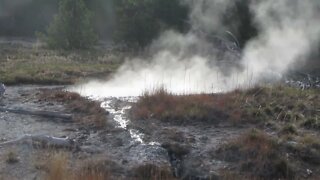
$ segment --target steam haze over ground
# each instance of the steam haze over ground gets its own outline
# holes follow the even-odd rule
[[[246,88],[262,82],[279,80],[290,69],[302,64],[310,51],[319,43],[320,29],[319,19],[320,15],[320,4],[318,0],[274,0],[252,1],[250,7],[259,30],[258,36],[247,43],[245,47],[239,55],[235,52],[226,51],[221,60],[221,52],[214,47],[209,35],[229,30],[222,26],[222,14],[235,2],[230,0],[184,0],[192,9],[190,16],[191,29],[189,33],[183,34],[172,31],[165,32],[148,48],[152,56],[146,59],[129,59],[108,82],[102,82],[94,81],[76,86],[73,90],[87,96],[138,96],[145,90],[151,90],[159,86],[163,86],[172,92],[180,94],[199,93],[207,93],[232,90],[236,88]]]

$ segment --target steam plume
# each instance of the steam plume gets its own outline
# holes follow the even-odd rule
[[[184,0],[192,9],[190,16],[192,27],[190,33],[182,34],[171,31],[166,32],[150,46],[150,50],[154,55],[148,59],[134,59],[127,62],[122,66],[110,81],[102,82],[92,81],[74,88],[83,95],[110,96],[136,96],[141,94],[143,90],[155,88],[162,85],[174,93],[208,93],[220,91],[228,91],[238,88],[246,88],[266,80],[278,80],[291,68],[298,63],[303,63],[311,48],[318,42],[320,33],[319,12],[319,5],[318,0],[260,0],[252,0],[250,5],[256,23],[259,27],[260,33],[256,38],[247,43],[241,56],[231,51],[224,51],[221,56],[221,50],[214,45],[208,37],[200,34],[212,34],[227,30],[222,25],[221,21],[222,15],[227,8],[233,5],[234,1],[228,0]],[[234,44],[227,43],[228,48]]]
[[[248,43],[244,51],[243,63],[248,65],[250,69],[255,75],[256,81],[260,80],[263,76],[267,77],[271,73],[281,75],[285,73],[289,69],[304,62],[311,48],[315,46],[319,40],[320,30],[320,26],[319,19],[320,15],[319,10],[319,2],[316,0],[308,0],[304,1],[294,0],[284,0],[280,1],[274,0],[270,0],[266,1],[262,1],[251,5],[255,13],[255,19],[262,32],[260,34],[257,38]]]

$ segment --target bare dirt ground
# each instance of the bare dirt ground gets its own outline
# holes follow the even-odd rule
[[[118,127],[116,121],[110,121],[107,126],[101,129],[91,128],[77,122],[65,122],[60,119],[47,118],[35,116],[10,113],[8,112],[0,112],[0,179],[27,179],[48,179],[47,175],[50,170],[48,166],[50,155],[59,151],[64,151],[70,157],[71,165],[75,170],[77,167],[86,166],[86,161],[97,161],[94,163],[106,162],[111,163],[113,167],[107,167],[112,173],[115,179],[123,179],[124,177],[133,176],[131,169],[140,164],[151,163],[162,164],[168,164],[167,152],[163,147],[143,144],[134,140],[130,137],[130,132]],[[42,110],[66,113],[71,113],[60,103],[43,101],[39,99],[39,95],[43,89],[59,89],[63,87],[24,86],[8,87],[5,96],[1,101],[1,107],[14,109],[19,108],[37,110]],[[44,146],[35,140],[26,138],[30,136],[38,137],[51,137],[64,139],[68,139],[75,146],[71,147],[50,147]],[[111,113],[109,118],[114,118]],[[116,102],[110,106],[116,106]],[[116,108],[121,108],[118,104]],[[113,99],[112,102],[117,100]]]
[[[73,134],[65,128],[75,128],[74,124],[57,123],[57,120],[48,119],[35,116],[17,114],[6,112],[0,112],[0,131],[1,143],[19,139],[27,135],[45,135],[57,137],[68,137]],[[0,176],[4,179],[33,179],[39,176],[39,173],[35,167],[37,151],[29,143],[18,143],[16,144],[8,145],[0,147]],[[12,108],[18,108],[43,110],[63,112],[65,108],[61,105],[55,104],[48,102],[40,102],[36,96],[39,91],[37,86],[17,86],[13,87],[9,87],[6,92],[5,96],[1,100],[1,107]],[[10,153],[14,154],[19,161],[18,163],[11,164],[7,162],[8,157]],[[46,88],[45,86],[40,88]]]
[[[47,167],[50,155],[58,151],[64,151],[70,155],[70,159],[74,162],[79,160],[92,159],[99,155],[101,161],[107,159],[106,152],[112,155],[113,151],[111,151],[112,147],[122,143],[122,139],[118,140],[117,133],[122,137],[130,137],[126,132],[109,127],[98,131],[97,130],[88,128],[76,122],[65,122],[60,119],[48,118],[36,116],[17,114],[6,112],[0,112],[0,163],[0,179],[47,179],[48,170]],[[13,109],[20,108],[31,110],[41,110],[65,113],[69,113],[68,109],[65,108],[63,104],[54,102],[43,101],[39,99],[39,95],[43,89],[60,89],[63,87],[17,86],[8,87],[5,96],[1,101],[1,107]],[[74,144],[74,147],[50,147],[42,146],[41,142],[28,138],[29,137],[50,137],[66,139]],[[114,131],[112,136],[109,131]],[[129,141],[124,143],[130,144]]]
[[[58,179],[51,175],[62,173],[53,171],[54,167],[51,162],[54,155],[59,154],[58,158],[65,158],[66,163],[57,166],[74,174],[85,169],[98,168],[94,170],[106,174],[108,178],[102,179],[139,179],[143,178],[174,179],[224,179],[225,175],[221,172],[238,169],[225,153],[232,152],[232,160],[239,158],[242,152],[233,152],[234,149],[223,149],[225,143],[243,134],[256,125],[236,125],[222,119],[213,124],[193,122],[179,124],[163,121],[153,118],[131,120],[130,108],[136,104],[137,98],[132,97],[124,98],[109,98],[101,99],[102,104],[100,108],[104,108],[105,114],[99,114],[105,116],[106,124],[99,128],[93,126],[89,124],[77,121],[75,117],[83,115],[81,112],[73,111],[67,105],[72,99],[66,99],[66,101],[55,101],[49,98],[43,98],[44,92],[64,92],[62,86],[8,86],[4,97],[0,100],[0,109],[14,109],[37,110],[73,115],[73,121],[59,118],[45,117],[7,112],[0,112],[0,179],[7,180],[24,179]],[[275,128],[279,130],[280,134],[275,131],[272,126],[265,125],[262,129],[275,138],[279,137],[278,141],[279,147],[286,149],[290,146],[288,151],[296,165],[299,172],[297,177],[318,177],[319,172],[318,168],[319,158],[317,139],[312,138],[318,136],[318,131],[303,128],[298,130],[290,126]],[[164,167],[171,178],[150,174],[154,170],[153,166]],[[315,90],[306,95],[309,99],[303,107],[308,107],[308,103],[318,103],[313,99],[319,97]],[[76,179],[78,177],[62,176],[59,179]],[[319,105],[310,106],[311,109],[317,109]],[[304,137],[304,134],[311,134],[310,138]],[[288,94],[294,89],[285,89]],[[164,173],[163,168],[159,174]],[[299,143],[302,138],[304,143]],[[288,131],[289,135],[283,133]],[[245,145],[240,141],[240,145]]]

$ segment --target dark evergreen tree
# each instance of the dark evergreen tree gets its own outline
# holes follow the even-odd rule
[[[59,13],[55,17],[53,22],[52,22],[47,30],[47,34],[45,38],[48,45],[52,48],[75,49],[79,49],[90,48],[95,44],[97,40],[97,36],[93,29],[92,20],[93,15],[91,11],[90,12],[83,0],[61,0],[59,6]]]
[[[168,29],[173,29],[181,32],[186,30],[188,27],[187,21],[188,19],[188,7],[179,0],[114,0],[116,8],[117,21],[115,32],[115,36],[116,40],[143,47],[147,45],[159,35],[163,30]]]

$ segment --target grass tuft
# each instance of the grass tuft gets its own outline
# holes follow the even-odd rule
[[[275,139],[260,130],[252,129],[252,130],[231,141],[225,145],[217,151],[219,157],[223,157],[224,160],[238,164],[240,168],[239,170],[247,173],[249,177],[253,177],[267,179],[291,178],[295,177],[293,168],[288,161],[285,156],[280,152],[280,146]]]
[[[48,169],[47,180],[56,180],[58,179],[63,180],[72,179],[72,173],[70,173],[69,164],[69,159],[68,154],[67,154],[63,152],[59,152],[54,154],[50,157],[49,162],[47,169]]]
[[[134,174],[135,177],[140,180],[173,180],[175,179],[170,169],[170,167],[163,167],[165,166],[160,167],[152,164],[144,164],[146,165],[141,165],[137,167],[132,170]]]
[[[302,125],[307,128],[310,129],[320,130],[320,118],[319,120],[318,116],[314,117],[312,117],[305,121],[305,123],[304,121]]]
[[[6,162],[10,164],[14,164],[19,162],[20,159],[19,158],[16,152],[12,151],[11,151],[7,153]]]
[[[285,125],[281,130],[280,133],[283,134],[287,134],[298,135],[298,131],[297,127],[293,124],[289,124]]]
[[[87,163],[89,162],[84,162],[80,164],[80,167],[71,164],[71,158],[69,154],[65,152],[57,152],[52,154],[49,158],[49,162],[46,166],[47,175],[45,179],[50,180],[105,180],[112,179],[110,171],[108,170],[108,166],[103,166],[104,164],[99,163],[102,161],[93,162]]]
[[[76,114],[74,118],[76,121],[84,124],[93,126],[98,128],[102,128],[106,126],[107,124],[107,112],[100,106],[100,102],[93,101],[81,96],[77,93],[69,92],[61,90],[43,90],[41,96],[40,94],[40,99],[44,101],[53,101],[64,104],[67,108],[67,109]]]
[[[137,103],[133,106],[132,111],[133,119],[150,119],[154,118],[165,122],[169,122],[181,124],[188,123],[197,122],[201,122],[216,123],[224,119],[229,119],[229,116],[226,109],[229,109],[229,104],[227,104],[231,96],[205,94],[191,95],[175,95],[168,92],[165,88],[161,88],[150,92],[146,92],[142,95]],[[233,116],[238,116],[236,110],[231,112],[235,115]]]

